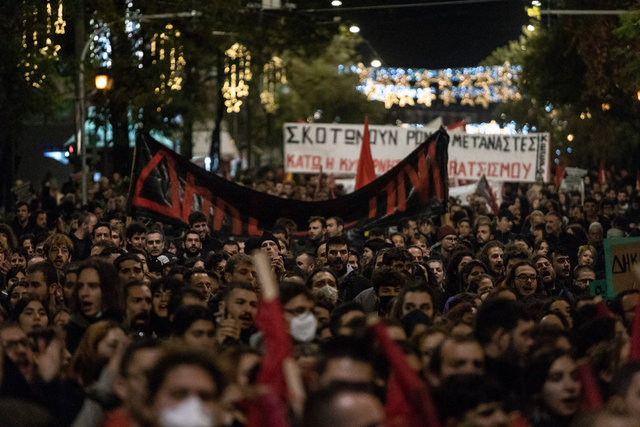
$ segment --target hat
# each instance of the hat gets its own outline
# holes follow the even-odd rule
[[[452,227],[448,225],[444,225],[439,228],[437,234],[437,240],[439,241],[445,238],[446,236],[451,235],[457,235],[457,234],[456,230]]]
[[[275,242],[278,247],[279,251],[281,249],[280,246],[279,240],[270,232],[268,231],[264,231],[259,241],[259,247],[262,247],[262,244],[266,241],[271,241]]]

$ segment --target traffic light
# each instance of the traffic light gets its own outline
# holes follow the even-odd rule
[[[66,158],[71,158],[75,152],[75,148],[73,143],[71,144],[69,144],[66,148],[65,154],[64,154]]]

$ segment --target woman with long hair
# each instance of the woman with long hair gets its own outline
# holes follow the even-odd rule
[[[576,359],[570,352],[560,349],[549,348],[540,350],[533,355],[527,373],[527,381],[529,401],[533,405],[530,409],[530,421],[534,427],[560,427],[569,425],[580,408],[582,391],[582,386],[579,376]]]
[[[18,300],[12,312],[12,321],[16,322],[25,333],[28,334],[34,330],[47,327],[49,322],[49,315],[46,307],[39,298],[32,296],[27,296]]]
[[[122,292],[117,271],[111,263],[99,258],[89,258],[82,263],[79,268],[77,282],[72,295],[72,313],[70,321],[67,327],[67,347],[71,353],[75,351],[84,333],[90,325],[100,320],[110,319],[117,321],[121,320],[122,300]]]

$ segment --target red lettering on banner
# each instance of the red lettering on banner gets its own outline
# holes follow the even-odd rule
[[[333,170],[334,166],[334,160],[336,160],[332,157],[327,157],[325,160],[325,170]]]
[[[461,162],[459,166],[459,167],[458,171],[460,175],[467,176],[467,172],[466,168],[465,163]]]
[[[521,169],[520,167],[520,163],[514,163],[513,165],[512,163],[511,173],[511,177],[514,178],[520,178]],[[516,173],[516,166],[517,168],[517,176]]]
[[[237,209],[220,198],[217,198],[216,203],[214,207],[213,230],[216,231],[220,231],[222,228],[223,219],[225,214],[225,210],[228,210],[232,221],[232,234],[237,235],[241,234],[241,230],[242,226],[240,214]]]
[[[401,161],[400,160],[388,159],[374,159],[374,165],[375,169],[378,174],[382,174],[386,172],[392,168],[397,164]]]
[[[420,202],[423,204],[428,202],[429,194],[429,187],[430,187],[426,161],[424,150],[420,150],[417,154],[417,165],[418,169],[417,172],[408,164],[405,165],[404,172],[409,178],[419,197]]]
[[[391,215],[395,212],[396,206],[396,195],[394,181],[388,183],[385,187],[385,191],[387,195],[387,205],[386,214]]]
[[[474,175],[474,168],[477,162],[471,161],[469,163],[469,175],[472,176]]]
[[[369,207],[368,218],[370,218],[370,219],[375,217],[377,212],[377,200],[376,196],[373,196],[369,201]]]
[[[188,223],[188,218],[192,211],[194,199],[194,196],[200,196],[202,199],[202,205],[201,212],[205,214],[208,223],[209,220],[213,197],[212,193],[208,188],[195,185],[195,178],[191,173],[187,173],[186,181],[182,205],[182,220],[186,223]]]
[[[442,179],[440,175],[440,170],[437,163],[436,148],[436,143],[430,143],[428,150],[428,154],[430,159],[435,189],[436,196],[439,201],[443,201],[444,196],[442,187]],[[429,180],[428,178],[426,160],[423,155],[419,155],[419,171],[422,161],[424,164],[422,171],[423,172],[424,180],[427,184],[427,189],[426,194],[428,199],[428,184]]]
[[[295,156],[292,154],[287,154],[286,159],[286,168],[295,167],[295,163],[294,162]]]
[[[484,174],[489,178],[503,178],[520,179],[524,180],[529,179],[532,169],[532,164],[523,162],[483,162],[473,161],[459,162],[455,160],[450,160],[448,164],[448,175],[463,178],[476,178],[480,177]]]
[[[450,160],[448,163],[448,175],[450,176],[454,176],[458,175],[457,168],[457,162],[454,160]]]
[[[312,157],[312,169],[317,170],[319,170],[322,166],[322,157],[317,155]]]
[[[490,162],[489,165],[487,173],[488,176],[492,176],[490,177],[496,176],[497,166],[496,162]]]
[[[141,172],[137,180],[134,195],[132,199],[132,205],[138,206],[152,210],[168,217],[179,219],[181,215],[181,205],[179,193],[179,184],[175,168],[175,162],[171,154],[164,149],[161,149],[155,154]],[[171,202],[170,207],[145,198],[140,195],[145,182],[150,174],[163,159],[166,161],[169,174]]]
[[[257,218],[249,217],[248,224],[248,231],[247,231],[250,236],[257,236],[261,235],[261,231],[258,228],[258,222]]]
[[[405,212],[407,207],[406,204],[406,193],[404,175],[403,173],[399,173],[397,177],[397,208],[399,212]]]
[[[340,159],[339,166],[339,170],[342,171],[349,171],[349,159],[341,158]]]

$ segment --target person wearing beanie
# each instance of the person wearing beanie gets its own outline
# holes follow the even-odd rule
[[[437,235],[438,242],[437,244],[437,248],[432,248],[431,258],[432,258],[439,254],[439,258],[442,259],[445,265],[451,254],[456,247],[458,243],[458,238],[456,230],[452,226],[444,225],[438,228]],[[433,249],[435,249],[438,254],[434,254]]]
[[[283,258],[280,254],[280,245],[278,239],[274,235],[274,234],[268,231],[264,231],[259,241],[259,247],[267,256],[271,261],[271,265],[276,277],[280,277],[285,271]]]

